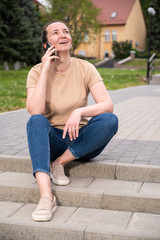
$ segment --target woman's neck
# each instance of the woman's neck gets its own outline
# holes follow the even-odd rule
[[[68,52],[67,56],[65,52],[65,54],[62,53],[59,55],[59,59],[56,59],[53,63],[53,67],[54,71],[58,72],[63,73],[67,72],[70,67],[71,63],[71,58]]]

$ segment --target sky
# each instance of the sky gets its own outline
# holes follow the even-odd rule
[[[38,0],[40,3],[46,6],[47,6],[47,1],[45,0]]]

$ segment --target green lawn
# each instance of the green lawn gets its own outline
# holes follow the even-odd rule
[[[10,111],[13,110],[20,109],[25,107],[26,97],[26,79],[29,68],[22,69],[17,71],[12,70],[8,71],[5,71],[0,68],[0,112]]]
[[[18,109],[25,108],[26,96],[26,80],[28,72],[31,67],[24,68],[17,71],[12,70],[8,71],[4,71],[0,65],[0,112],[10,111],[13,110]],[[135,70],[123,69],[98,68],[98,70],[103,79],[106,86],[108,90],[114,90],[122,88],[146,84],[145,78],[146,74],[146,70],[144,69]]]
[[[122,65],[131,66],[137,66],[146,67],[147,65],[147,59],[135,59],[133,60],[128,62]],[[156,59],[155,62],[155,66],[156,68],[160,68],[160,59]]]
[[[144,69],[136,70],[122,69],[118,69],[98,68],[98,70],[103,79],[106,86],[108,90],[114,90],[133,86],[142,85],[146,84],[145,78],[146,74],[146,72]]]

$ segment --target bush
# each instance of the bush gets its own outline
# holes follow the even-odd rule
[[[125,41],[119,42],[113,42],[112,49],[114,53],[115,57],[115,59],[123,59],[129,56],[130,56],[130,52],[132,48],[132,44],[127,40],[124,42]]]

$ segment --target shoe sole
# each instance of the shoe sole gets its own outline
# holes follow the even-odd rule
[[[48,215],[43,216],[45,215],[38,215],[32,214],[32,220],[41,222],[42,221],[50,221],[54,212],[56,211],[57,207],[56,205],[54,208],[53,206],[52,213]]]
[[[68,180],[58,180],[52,177],[54,176],[51,174],[50,175],[51,179],[53,183],[57,185],[64,186],[68,185],[70,182],[69,178]]]

